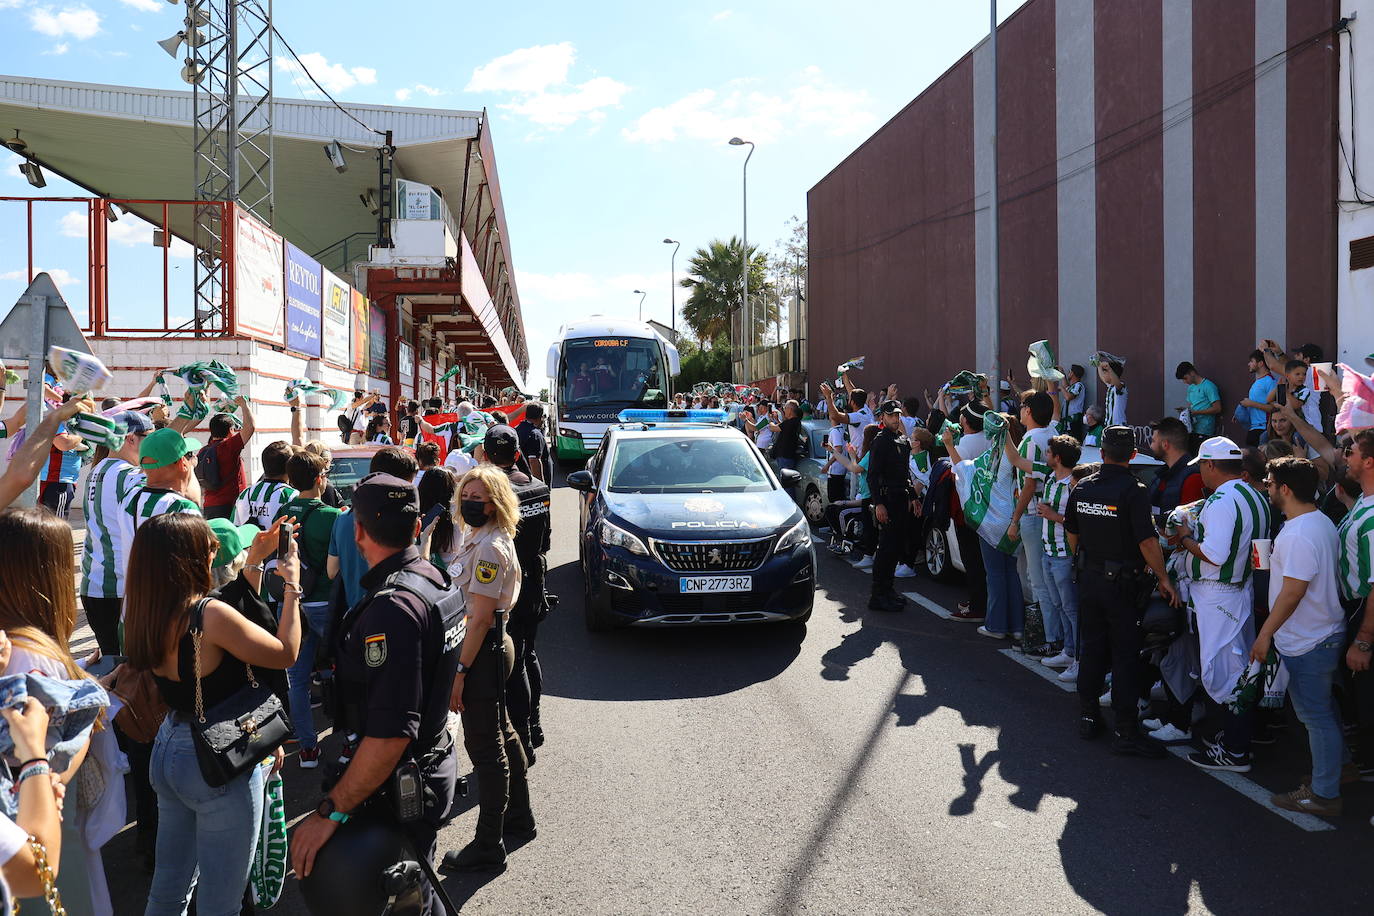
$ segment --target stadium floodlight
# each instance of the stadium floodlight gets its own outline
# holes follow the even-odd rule
[[[32,160],[25,160],[19,167],[20,172],[24,175],[30,185],[36,188],[42,188],[46,186],[46,181],[41,169],[38,164]]]
[[[326,157],[334,168],[339,173],[343,173],[347,171],[348,165],[343,153],[342,148],[338,141],[332,141],[323,147],[324,153]]]

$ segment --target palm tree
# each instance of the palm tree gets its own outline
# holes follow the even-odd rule
[[[698,248],[687,264],[688,276],[680,281],[680,285],[691,290],[682,312],[684,319],[703,347],[720,335],[730,333],[732,311],[740,307],[742,298],[742,278],[743,246],[738,238],[732,236],[728,241],[714,240],[706,247]],[[757,341],[760,330],[776,320],[777,308],[772,295],[772,285],[767,276],[767,256],[750,245],[749,254],[749,283],[750,299],[755,309],[755,337]]]

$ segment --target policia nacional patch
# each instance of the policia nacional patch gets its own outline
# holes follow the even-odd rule
[[[475,576],[478,582],[482,584],[491,584],[496,578],[498,571],[498,565],[490,561],[479,561],[476,566],[475,572]]]
[[[376,668],[381,666],[385,663],[387,656],[386,634],[378,634],[365,637],[364,643],[364,659],[367,666]]]

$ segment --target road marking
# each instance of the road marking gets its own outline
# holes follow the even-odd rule
[[[952,619],[951,613],[938,603],[918,592],[912,591],[902,593],[905,597],[929,611],[938,617],[948,620]]]
[[[1270,801],[1270,792],[1241,774],[1229,771],[1206,770],[1199,767],[1192,767],[1203,773],[1214,778],[1275,814],[1304,830],[1311,832],[1335,830],[1335,825],[1318,816],[1279,808]],[[1189,754],[1195,750],[1191,745],[1167,745],[1168,752],[1186,762]]]
[[[1059,671],[1040,664],[1038,659],[1028,656],[1017,650],[1010,648],[999,649],[999,653],[1010,658],[1058,688],[1066,692],[1076,693],[1076,685],[1058,680]]]

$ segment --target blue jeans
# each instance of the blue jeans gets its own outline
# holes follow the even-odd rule
[[[1064,654],[1072,658],[1077,658],[1077,632],[1078,602],[1077,587],[1073,580],[1073,557],[1054,557],[1044,553],[1042,557],[1042,567],[1047,596],[1061,625]],[[1049,620],[1049,614],[1046,603],[1041,603],[1042,613]],[[1048,622],[1046,626],[1048,637]]]
[[[1328,639],[1304,654],[1296,656],[1280,655],[1290,677],[1288,689],[1297,716],[1307,729],[1312,759],[1312,789],[1315,794],[1328,798],[1338,797],[1344,748],[1340,716],[1331,690],[1345,646],[1343,633]]]
[[[1047,587],[1043,565],[1044,552],[1042,531],[1043,520],[1040,516],[1027,513],[1019,521],[1021,548],[1026,559],[1028,576],[1031,584],[1033,599],[1040,607],[1047,642],[1057,642],[1064,639],[1060,617]]]
[[[237,916],[240,912],[261,821],[264,799],[264,768],[256,767],[219,788],[208,787],[201,774],[189,724],[174,722],[174,715],[168,714],[155,739],[150,766],[150,780],[157,795],[159,816],[155,868],[144,916],[185,916],[193,888],[198,888],[197,909],[198,916]]]
[[[288,694],[290,719],[301,749],[314,749],[318,742],[310,701],[310,682],[313,671],[317,646],[327,637],[330,619],[328,602],[306,602],[301,605],[305,615],[307,625],[303,631],[297,660],[288,669]]]
[[[1016,557],[1002,552],[979,536],[979,544],[986,572],[988,593],[985,628],[994,633],[1021,633],[1024,627],[1024,604]]]

